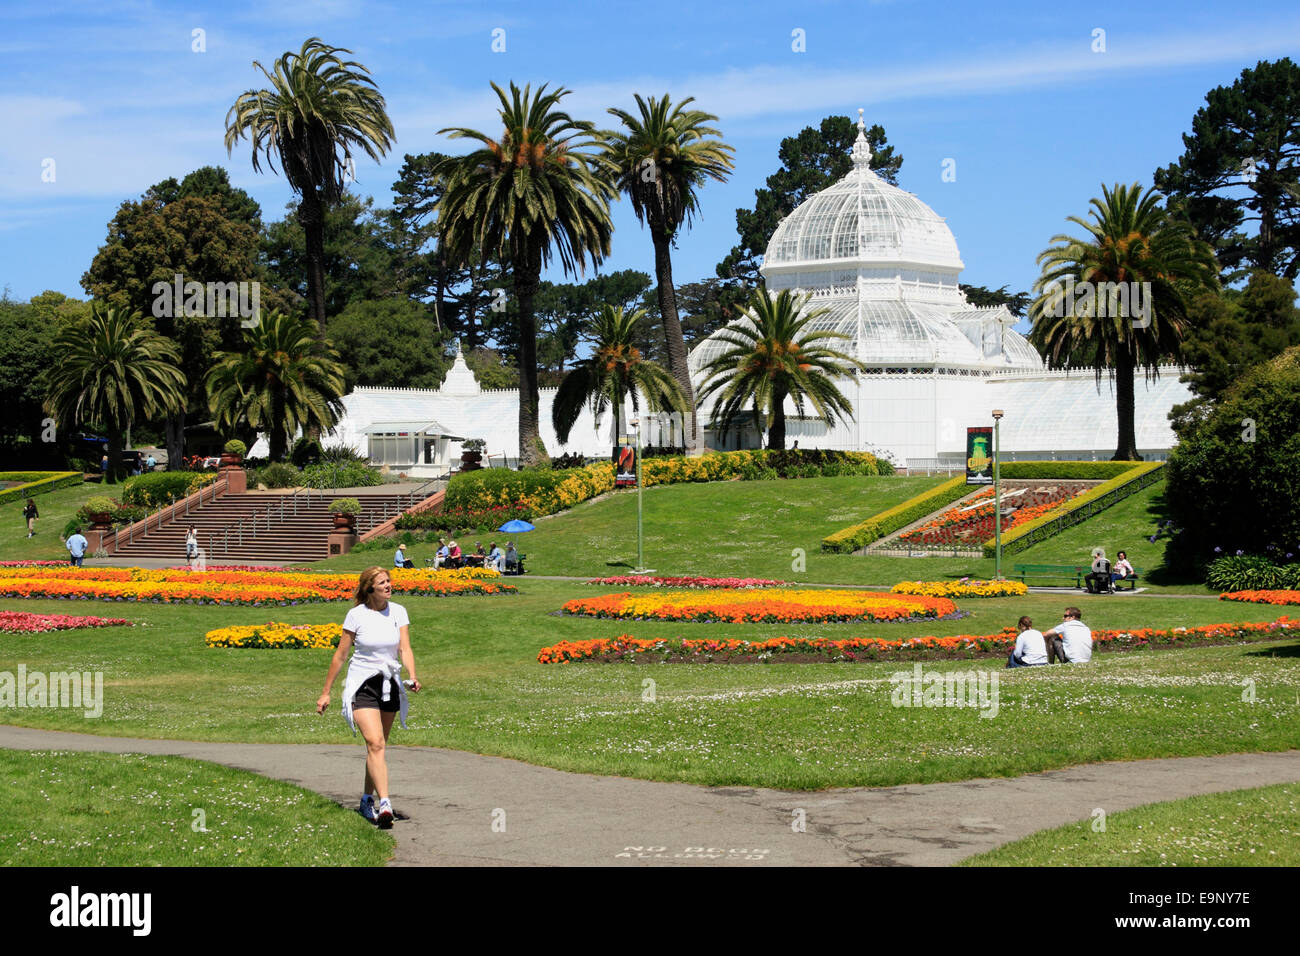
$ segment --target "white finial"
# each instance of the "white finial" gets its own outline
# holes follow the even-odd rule
[[[852,149],[852,158],[856,167],[869,167],[872,156],[871,150],[866,135],[865,121],[863,117],[864,109],[859,108],[859,119],[857,124],[858,134]]]

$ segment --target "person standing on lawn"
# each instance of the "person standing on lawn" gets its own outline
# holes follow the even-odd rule
[[[65,544],[70,556],[70,564],[79,567],[83,567],[83,559],[89,543],[87,539],[82,535],[80,525],[67,540]]]
[[[385,748],[396,715],[405,729],[408,710],[407,686],[417,692],[421,689],[409,640],[409,618],[404,607],[391,601],[392,587],[389,571],[372,566],[361,573],[355,597],[356,603],[345,617],[340,643],[330,663],[325,688],[317,703],[317,712],[322,715],[330,704],[332,686],[348,653],[356,646],[345,677],[341,709],[354,734],[359,727],[367,747],[366,769],[360,805],[361,814],[384,830],[392,827],[394,815],[389,795]],[[406,683],[399,678],[403,664],[410,675]]]
[[[39,515],[34,499],[28,497],[23,510],[23,516],[26,522],[28,532],[27,538],[33,537],[35,533],[35,523]]]

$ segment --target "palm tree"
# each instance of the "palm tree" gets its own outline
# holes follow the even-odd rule
[[[689,410],[686,399],[671,373],[655,362],[643,359],[639,350],[633,344],[639,323],[645,316],[645,309],[626,314],[623,308],[604,305],[594,324],[595,348],[591,356],[576,363],[560,385],[552,409],[552,422],[561,444],[567,443],[570,432],[584,406],[589,404],[594,415],[600,416],[608,406],[613,406],[615,435],[622,435],[621,414],[624,400],[630,395],[633,408],[639,411],[640,396],[644,396],[649,409],[656,412],[670,410],[686,414]]]
[[[1057,244],[1038,255],[1043,270],[1035,285],[1036,298],[1030,308],[1031,339],[1052,365],[1095,368],[1098,384],[1105,369],[1115,378],[1118,432],[1115,460],[1138,460],[1134,423],[1134,373],[1140,366],[1150,378],[1164,361],[1182,362],[1182,343],[1188,329],[1187,306],[1196,291],[1218,289],[1218,267],[1210,245],[1195,238],[1190,225],[1171,218],[1160,204],[1161,194],[1136,184],[1103,188],[1103,199],[1092,198],[1091,223],[1072,216],[1068,220],[1090,231],[1088,240],[1058,234],[1051,240]]]
[[[180,368],[181,354],[170,340],[137,323],[142,319],[140,313],[93,304],[88,318],[65,327],[55,340],[52,352],[60,358],[50,371],[46,407],[58,422],[69,427],[92,422],[102,426],[107,434],[109,465],[106,481],[114,483],[120,474],[124,435],[135,421],[173,413],[185,407],[186,378]]]
[[[209,405],[221,429],[232,435],[242,423],[268,434],[271,460],[283,460],[290,438],[299,429],[324,431],[334,426],[343,411],[344,367],[337,361],[338,353],[326,344],[323,356],[313,321],[272,312],[254,327],[245,329],[243,350],[217,353],[215,364],[208,374],[206,382]]]
[[[851,376],[862,366],[858,359],[823,344],[832,339],[849,339],[844,333],[828,330],[808,331],[808,324],[826,313],[827,309],[806,309],[807,298],[796,299],[788,289],[773,296],[761,288],[754,290],[747,304],[745,317],[714,334],[711,340],[730,347],[703,368],[705,379],[698,394],[701,404],[717,392],[712,424],[723,440],[749,405],[757,422],[768,431],[768,449],[785,449],[785,399],[791,398],[800,417],[805,414],[805,403],[811,405],[817,419],[834,426],[838,413],[853,418],[853,405],[831,379]]]
[[[637,94],[639,117],[613,107],[607,111],[621,120],[626,130],[605,132],[607,159],[616,171],[618,189],[629,196],[638,221],[649,225],[654,250],[659,303],[670,369],[691,406],[687,442],[694,449],[699,445],[693,389],[687,362],[687,354],[678,313],[672,275],[671,250],[682,224],[689,225],[698,208],[697,190],[710,178],[723,183],[733,166],[729,157],[732,147],[715,138],[721,132],[706,124],[718,120],[715,115],[685,108],[695,99],[691,96],[674,106],[667,95],[647,101]]]
[[[277,157],[293,191],[302,196],[296,215],[305,233],[310,311],[322,333],[325,325],[324,254],[324,211],[342,198],[346,177],[353,177],[353,148],[359,148],[376,161],[388,152],[394,133],[384,99],[362,63],[341,60],[337,54],[351,54],[351,50],[331,47],[314,37],[306,41],[298,54],[288,51],[275,61],[273,74],[254,61],[272,85],[270,89],[248,90],[239,96],[227,114],[225,140],[229,156],[240,139],[247,135],[252,143],[254,171],[260,171],[262,155],[273,172]]]
[[[561,87],[548,93],[545,84],[534,93],[528,85],[521,91],[512,81],[509,96],[495,84],[503,130],[496,139],[466,127],[439,130],[440,134],[477,140],[483,145],[465,156],[450,158],[439,164],[434,175],[444,177],[444,192],[437,205],[440,240],[454,260],[467,264],[479,253],[509,263],[518,308],[520,389],[519,422],[519,456],[521,464],[532,465],[546,460],[547,454],[540,436],[535,301],[543,266],[556,253],[567,275],[583,270],[589,257],[595,267],[608,255],[611,231],[608,202],[615,192],[600,173],[600,157],[589,149],[596,144],[594,124],[575,120],[555,107],[569,91]]]

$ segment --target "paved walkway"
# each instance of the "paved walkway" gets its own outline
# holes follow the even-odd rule
[[[1087,818],[1100,806],[1109,814],[1143,804],[1214,792],[1300,780],[1300,751],[1095,764],[1019,777],[876,789],[856,788],[803,793],[738,787],[714,788],[568,773],[500,758],[433,748],[393,747],[388,755],[395,808],[408,817],[395,825],[396,865],[946,865],[1044,829]],[[210,743],[119,738],[0,726],[0,747],[168,754],[207,760],[281,779],[317,791],[349,808],[355,804],[365,756],[361,746]],[[795,832],[796,811],[801,811],[807,830]]]

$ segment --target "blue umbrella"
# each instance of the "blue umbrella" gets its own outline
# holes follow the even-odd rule
[[[504,533],[524,533],[535,529],[534,525],[519,519],[512,519],[501,526],[497,530]]]

